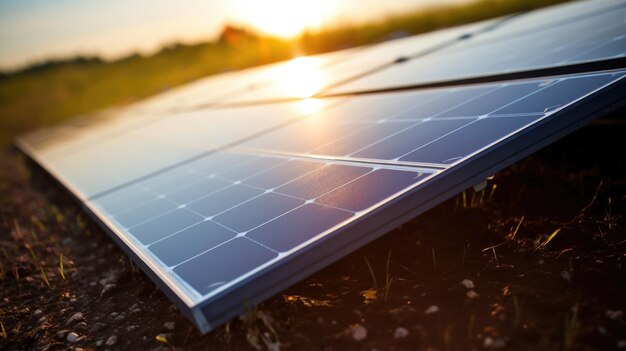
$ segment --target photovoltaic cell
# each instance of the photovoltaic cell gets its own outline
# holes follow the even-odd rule
[[[19,139],[18,146],[68,188],[158,283],[200,329],[206,332],[243,311],[244,301],[259,302],[424,211],[589,121],[623,101],[626,70],[609,70],[524,79],[395,91],[398,87],[448,79],[619,57],[624,53],[626,7],[622,0],[599,2],[579,2],[517,16],[493,20],[421,36],[313,58],[317,73],[333,78],[319,83],[318,89],[334,86],[330,92],[356,92],[336,97],[275,102],[294,96],[296,90],[285,93],[279,73],[291,63],[281,63],[261,68],[209,78],[124,109],[104,112]],[[262,104],[239,106],[233,103],[265,100]],[[408,62],[393,64],[398,57],[412,58]],[[369,92],[380,88],[394,88],[390,91]],[[310,79],[294,74],[305,83]]]

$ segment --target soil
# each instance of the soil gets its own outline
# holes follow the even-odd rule
[[[5,148],[0,152],[0,350],[114,349],[311,350],[458,350],[470,349],[545,350],[626,349],[626,224],[624,220],[626,201],[626,124],[621,112],[587,127],[495,175],[483,192],[468,190],[268,300],[260,306],[205,335],[201,335],[95,223],[88,219],[65,191],[16,151]],[[370,266],[377,281],[375,287]]]

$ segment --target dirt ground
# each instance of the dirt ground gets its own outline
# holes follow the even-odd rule
[[[482,193],[467,192],[437,207],[265,302],[255,309],[208,334],[202,336],[96,224],[92,222],[58,185],[14,150],[4,148],[0,153],[0,350],[114,349],[307,350],[453,350],[476,349],[539,350],[595,350],[626,349],[626,226],[624,219],[626,200],[626,120],[618,118],[624,111],[587,127],[497,174]]]

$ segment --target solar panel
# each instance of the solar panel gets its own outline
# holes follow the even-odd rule
[[[486,32],[445,48],[427,56],[401,63],[325,91],[326,94],[341,94],[411,86],[438,81],[454,80],[466,78],[542,68],[569,65],[600,60],[623,58],[626,54],[626,3],[622,1],[603,11],[591,11],[572,18],[563,20],[555,12],[553,21],[536,27],[532,26],[533,15],[526,19],[522,16],[518,19],[504,23],[495,30]]]
[[[541,63],[549,67],[563,64],[563,57],[581,57],[593,51],[593,60],[609,60],[619,51],[620,33],[626,34],[623,22],[608,21],[625,16],[623,2],[580,2],[516,17],[485,22],[462,28],[327,56],[323,68],[337,71],[338,85],[328,92],[348,91],[357,93],[298,100],[276,89],[281,79],[265,81],[287,64],[283,64],[210,78],[123,110],[111,111],[19,139],[17,145],[72,192],[87,210],[204,333],[242,312],[248,303],[256,304],[472,185],[624,103],[626,99],[626,68],[601,68],[547,75],[534,73],[512,79],[493,78],[478,82],[445,83],[451,77],[478,77],[485,73],[532,69],[519,55],[504,61],[498,57],[471,65],[461,65],[459,60],[481,60],[491,51],[524,45],[534,50],[543,46],[532,41],[559,35],[567,31],[582,31],[593,39],[564,43],[564,50],[570,54]],[[217,93],[242,89],[247,81],[266,82],[235,98]],[[446,57],[460,65],[445,70],[432,63]],[[413,55],[409,62],[394,65],[392,57],[399,53]],[[500,39],[525,28],[525,32],[510,43]],[[418,86],[429,79],[442,83],[437,86]],[[587,50],[590,40],[598,50]],[[457,43],[468,31],[474,34]],[[398,90],[408,84],[415,88]]]

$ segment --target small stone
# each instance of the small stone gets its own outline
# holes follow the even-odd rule
[[[481,296],[476,292],[473,290],[469,290],[468,292],[467,290],[466,296],[470,299],[475,299]]]
[[[38,309],[34,311],[34,316],[38,316],[42,314],[43,313],[41,309]]]
[[[164,324],[164,328],[168,330],[174,330],[175,326],[175,323],[173,322],[167,322]]]
[[[56,336],[57,336],[57,338],[61,340],[65,339],[66,335],[68,331],[66,330],[61,330],[63,331],[59,331]]]
[[[407,337],[409,335],[409,331],[405,328],[401,327],[399,327],[395,329],[394,334],[394,338],[398,339]]]
[[[438,312],[439,311],[439,307],[435,305],[433,305],[429,307],[423,312],[428,315],[429,314],[433,314]]]
[[[114,321],[119,323],[123,322],[126,318],[126,314],[124,312],[120,313],[117,317],[115,317]]]
[[[75,322],[81,321],[84,320],[84,317],[82,313],[81,312],[77,312],[70,317],[65,324],[67,326]]]
[[[570,280],[571,282],[571,274],[567,271],[562,271],[561,273],[561,277],[565,280],[569,282]]]
[[[366,328],[359,324],[354,324],[349,327],[349,332],[352,337],[355,341],[361,341],[367,338],[367,332]]]
[[[475,287],[475,286],[472,280],[467,279],[463,279],[465,280],[461,281],[461,285],[462,285],[467,289],[474,289]]]
[[[141,311],[141,308],[140,308],[138,303],[136,303],[132,305],[129,309],[132,313],[137,313]]]
[[[47,318],[44,316],[40,318],[37,322],[37,324],[41,324],[46,321],[47,321]]]
[[[611,319],[614,320],[615,320],[619,319],[623,317],[623,312],[620,310],[607,310],[606,312],[606,316]]]
[[[97,332],[105,328],[106,325],[103,323],[96,323],[91,327],[90,331],[93,332]]]
[[[129,326],[125,329],[129,332],[132,332],[136,330],[137,328],[138,330],[138,326],[134,325],[131,325]]]
[[[97,340],[95,343],[96,346],[98,347],[103,346],[101,345],[105,342],[102,340]]]
[[[503,339],[497,338],[487,337],[484,339],[483,346],[484,348],[490,350],[496,350],[504,348],[506,344]]]
[[[359,317],[362,317],[363,315],[361,311],[357,309],[355,309],[351,312],[355,315]]]
[[[70,332],[67,336],[67,341],[72,342],[72,343],[76,342],[79,338],[78,334],[77,334],[74,332]]]
[[[105,343],[107,346],[111,346],[115,345],[118,341],[118,337],[116,335],[112,335],[107,339]]]
[[[102,297],[109,292],[115,288],[116,288],[116,284],[110,283],[111,284],[106,284],[101,291],[100,297]]]

